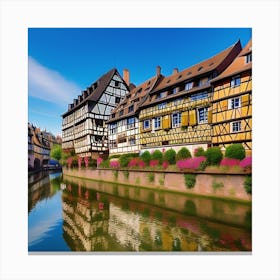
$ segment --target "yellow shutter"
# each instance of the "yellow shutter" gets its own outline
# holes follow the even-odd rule
[[[222,100],[221,103],[221,110],[227,110],[228,108],[228,100],[226,99],[227,100]]]
[[[208,123],[211,124],[212,122],[212,110],[210,109],[208,109]]]
[[[189,122],[189,115],[188,111],[184,112],[182,114],[182,121],[181,119],[182,123],[181,125],[184,126],[188,126]]]
[[[250,98],[249,94],[245,94],[247,95],[243,95],[241,98],[242,102],[242,106],[248,106],[249,104]]]
[[[196,110],[191,110],[189,113],[189,125],[192,126],[196,125]]]
[[[167,116],[163,116],[163,129],[169,129],[171,126],[170,115],[165,115]]]

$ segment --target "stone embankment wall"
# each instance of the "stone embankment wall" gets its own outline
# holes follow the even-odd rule
[[[229,174],[195,173],[196,181],[193,188],[186,188],[184,173],[180,172],[145,171],[131,170],[122,170],[100,169],[93,170],[87,169],[72,169],[64,168],[63,173],[67,175],[76,177],[123,184],[137,186],[173,191],[205,196],[212,197],[216,197],[234,200],[238,200],[251,201],[251,195],[247,194],[244,187],[244,182],[246,175],[242,174]]]

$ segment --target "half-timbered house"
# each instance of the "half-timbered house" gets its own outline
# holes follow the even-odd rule
[[[140,139],[141,151],[159,149],[167,149],[172,148],[177,151],[182,147],[187,147],[193,152],[196,147],[200,146],[206,148],[211,144],[211,97],[212,91],[210,81],[221,73],[228,67],[241,51],[241,47],[240,40],[232,46],[212,57],[186,69],[180,72],[175,68],[173,74],[164,78],[150,93],[148,98],[141,104],[139,117],[140,123]]]
[[[122,100],[128,91],[128,86],[116,69],[114,68],[104,75],[91,85],[78,96],[78,98],[73,100],[73,103],[68,105],[68,111],[62,115],[63,119],[62,128],[62,146],[63,150],[75,150],[75,153],[82,157],[89,156],[95,158],[99,155],[108,153],[108,134],[106,122],[109,118],[111,112]]]
[[[159,66],[157,68],[156,75],[143,83],[132,89],[126,96],[123,100],[112,112],[109,121],[107,122],[109,126],[109,149],[110,155],[120,154],[127,153],[137,153],[140,151],[139,134],[139,105],[145,101],[145,99],[163,77],[160,72],[161,70]]]
[[[247,155],[251,155],[252,151],[252,42],[251,39],[228,68],[211,82],[214,90],[212,101],[212,144],[215,146],[220,146],[224,150],[227,145],[234,143],[242,143],[245,149]]]

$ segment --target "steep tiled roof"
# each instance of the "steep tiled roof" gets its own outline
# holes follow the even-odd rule
[[[214,56],[208,59],[194,65],[180,72],[176,73],[164,78],[152,91],[149,98],[145,99],[147,100],[141,104],[142,108],[149,106],[153,104],[159,103],[169,99],[172,99],[186,95],[186,91],[187,90],[180,90],[177,92],[170,95],[170,94],[162,98],[157,98],[156,94],[161,92],[165,92],[173,88],[180,86],[180,88],[189,81],[194,81],[195,79],[204,78],[215,72],[215,74],[219,74],[233,61],[236,56],[238,56],[241,50],[241,45],[239,40],[235,44]],[[211,87],[209,82],[205,82],[205,83],[198,86],[195,86],[191,89],[187,91],[188,94],[197,91],[205,90]]]
[[[144,102],[146,97],[148,96],[150,92],[157,84],[160,81],[164,78],[162,75],[156,75],[138,86],[132,89],[126,96],[122,101],[116,108],[112,110],[110,117],[107,123],[111,123],[119,120],[133,116],[137,114],[139,106]],[[133,111],[132,109],[129,113],[129,107],[132,106],[133,104]],[[121,116],[120,113],[121,111],[123,111]]]
[[[62,115],[62,117],[64,117],[83,105],[88,101],[92,101],[97,102],[109,84],[114,75],[118,72],[116,68],[113,68],[105,74],[99,78],[96,82],[92,83],[87,89],[82,92],[82,95],[79,95],[77,104],[70,104],[70,106],[71,106],[67,112]],[[80,102],[79,100],[80,97]]]
[[[159,91],[165,88],[170,87],[183,81],[190,80],[195,77],[198,76],[202,75],[217,69],[218,68],[219,68],[226,58],[236,51],[239,53],[241,49],[240,41],[239,41],[233,45],[225,50],[210,58],[194,65],[182,71],[167,77],[166,77],[162,81],[156,88],[154,91]]]
[[[246,71],[252,68],[252,62],[246,63],[245,59],[245,55],[250,54],[248,53],[252,52],[252,40],[250,40],[240,53],[235,59],[229,66],[230,67],[226,68],[224,72],[223,72],[217,77],[210,82],[215,82],[227,77]]]

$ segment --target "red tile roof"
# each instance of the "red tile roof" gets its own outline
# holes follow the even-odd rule
[[[246,59],[245,56],[250,53],[252,52],[252,40],[250,40],[240,53],[230,65],[217,77],[210,82],[215,82],[221,80],[221,79],[229,77],[245,71],[252,69],[252,62],[246,63]]]

